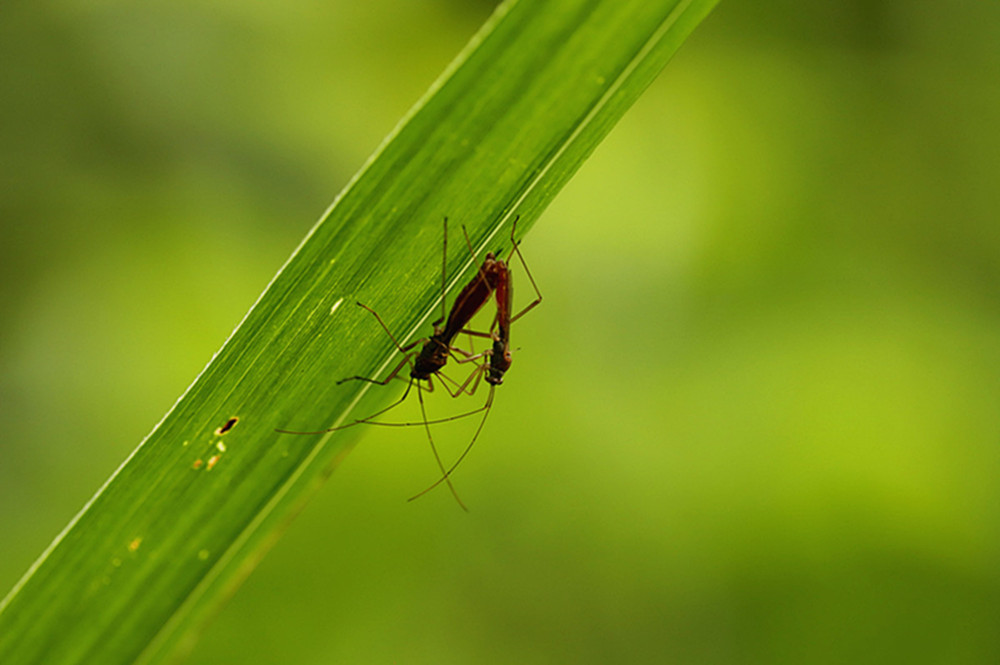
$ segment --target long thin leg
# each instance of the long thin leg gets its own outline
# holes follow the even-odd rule
[[[472,336],[489,339],[493,339],[495,330],[499,321],[499,312],[494,317],[488,332],[485,332],[468,329],[463,329],[459,332]]]
[[[461,414],[428,421],[394,423],[373,421],[371,419],[389,410],[388,408],[361,421],[366,424],[389,427],[409,427],[427,424],[439,424],[458,420],[481,412],[489,408],[492,398],[489,398],[486,405]],[[473,396],[481,382],[482,377],[488,365],[480,365],[475,369],[454,394],[448,393],[453,397],[457,397],[462,394]],[[465,387],[475,378],[471,390]]]
[[[488,365],[483,363],[476,368],[454,393],[448,392],[453,398],[463,394],[471,396],[475,394]],[[390,427],[409,427],[425,424],[424,421],[395,423],[373,421],[370,419],[388,411],[392,406],[378,413],[355,423],[362,422],[366,424]],[[427,421],[426,424],[437,424],[458,420],[481,412],[490,407],[485,406],[460,414],[435,420]],[[472,382],[472,387],[468,389],[469,382]]]
[[[403,347],[396,339],[383,320],[375,310],[360,302],[355,303],[373,314],[378,322],[401,353],[406,353],[417,345],[422,340],[417,340]]]
[[[519,249],[519,244],[514,238],[514,234],[519,216],[514,220],[511,231],[512,253],[516,253],[535,291],[537,298],[518,313],[514,315],[509,319],[511,324],[542,302],[542,295]],[[508,256],[508,264],[510,260],[510,256]]]
[[[445,475],[448,486],[456,501],[460,505],[462,509],[468,512],[468,508],[464,505],[447,475],[442,461],[433,440],[431,430],[427,421],[425,406],[422,394],[422,389],[418,382],[418,395],[424,426],[433,454],[441,472]]]
[[[484,362],[477,365],[475,368],[461,385],[458,391],[458,395],[464,393],[470,396],[474,395],[480,383],[482,377],[485,373],[488,367],[488,363]],[[472,362],[486,355],[486,351],[477,357],[472,357],[460,362]],[[468,387],[472,381],[472,388]]]
[[[456,380],[452,379],[440,371],[431,376],[436,376],[441,380],[440,384],[452,399],[456,397],[461,393],[457,392],[453,392],[449,385],[450,384],[454,385],[457,389],[460,385]],[[433,392],[433,379],[429,377],[428,382],[429,387],[428,392]]]
[[[388,411],[399,402],[397,402],[383,410],[364,419],[359,420],[352,423],[334,429],[339,429],[360,423],[371,425],[389,427],[411,427],[425,425],[425,421],[407,422],[384,422],[370,420]],[[433,420],[426,421],[427,425],[439,424],[458,420],[481,412],[489,408],[489,403],[483,406],[461,414],[456,415]],[[480,384],[479,378],[483,375],[484,369],[478,368],[470,377],[470,379],[478,374],[475,386]],[[475,392],[475,387],[465,394],[472,396]],[[460,393],[456,393],[453,397],[457,397]]]
[[[297,431],[281,429],[276,429],[277,432],[290,434],[307,435],[321,434],[348,428],[360,424],[376,424],[367,422],[371,418],[375,418],[391,410],[403,402],[407,398],[414,381],[411,377],[406,389],[401,397],[387,407],[363,419],[356,420],[347,424],[325,429],[314,431]]]
[[[393,379],[397,377],[402,367],[408,363],[412,354],[407,354],[403,359],[389,374],[385,379],[381,380],[374,379],[358,375],[341,379],[336,382],[336,385],[340,385],[348,381],[355,380],[359,380],[379,385],[386,385]]]
[[[469,250],[473,260],[473,264],[477,266],[477,271],[479,274],[480,278],[486,281],[486,275],[483,268],[483,265],[479,263],[476,253],[472,246],[466,227],[462,225],[463,234],[466,242],[467,247]]]
[[[452,416],[427,421],[428,425],[442,424],[471,416],[482,412],[490,407],[484,405],[468,412]],[[362,420],[352,424],[358,424],[358,423],[377,426],[390,427],[412,427],[425,425],[423,421],[394,423],[386,422]]]
[[[456,362],[467,362],[471,359],[477,359],[482,356],[482,353],[476,353],[454,346],[449,346],[449,352]],[[473,332],[468,334],[473,334],[486,337],[486,335],[482,333]],[[456,352],[462,355],[462,358],[457,357],[455,354]]]
[[[456,398],[463,394],[473,395],[475,390],[467,391],[467,387],[472,376],[477,373],[481,373],[484,369],[477,368],[472,375],[460,384],[455,380],[440,372],[436,373],[441,380],[441,384],[451,398]],[[448,386],[449,383],[455,387],[454,390]],[[430,379],[428,379],[429,384],[432,384]]]
[[[494,395],[494,386],[491,386],[489,394],[486,403],[480,410],[485,410],[484,415],[471,441],[463,452],[447,471],[443,471],[443,476],[429,487],[417,494],[409,498],[408,501],[412,501],[424,495],[432,490],[443,482],[445,482],[451,487],[450,475],[457,467],[471,450],[483,428],[491,408]]]
[[[390,411],[405,401],[413,385],[416,380],[411,377],[404,392],[401,397],[388,406],[365,418],[356,420],[348,425],[346,425],[333,429],[342,429],[342,428],[358,424],[365,423],[371,418],[376,418]],[[420,387],[419,382],[417,383],[418,391]]]
[[[443,226],[444,226],[443,249],[442,272],[441,308],[441,317],[436,321],[431,324],[435,327],[444,321],[447,315],[445,298],[447,283],[447,241],[448,237],[447,230],[447,218],[445,215]]]

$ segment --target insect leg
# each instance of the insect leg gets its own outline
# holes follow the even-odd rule
[[[471,441],[463,452],[447,471],[443,471],[443,475],[441,478],[421,492],[409,498],[408,501],[412,501],[424,495],[432,490],[443,482],[445,482],[451,487],[450,475],[457,467],[472,448],[483,428],[491,408],[494,395],[494,386],[491,386],[485,405],[476,411],[485,411],[484,415]]]
[[[514,234],[519,216],[514,220],[511,231],[512,252],[508,257],[508,264],[512,255],[516,253],[522,265],[537,296],[535,300],[530,303],[522,310],[510,318],[510,323],[514,322],[542,302],[542,295],[527,265],[519,248],[519,243],[514,238]]]
[[[449,478],[447,478],[447,474],[433,439],[430,427],[427,419],[425,406],[422,394],[422,388],[418,383],[417,388],[418,392],[418,396],[424,428],[434,456],[440,470],[445,476],[449,488],[457,503],[468,513],[468,509],[461,500]]]

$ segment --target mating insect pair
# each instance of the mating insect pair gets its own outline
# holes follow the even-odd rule
[[[461,290],[448,313],[445,301],[447,262],[447,218],[444,219],[441,317],[433,322],[434,332],[429,338],[420,339],[405,346],[400,344],[376,311],[361,303],[356,303],[372,314],[404,357],[398,365],[382,380],[359,376],[350,377],[337,381],[338,385],[351,380],[359,380],[385,386],[398,377],[404,366],[410,365],[410,376],[405,393],[389,406],[365,418],[340,426],[312,432],[278,431],[295,434],[319,434],[362,424],[389,426],[423,426],[442,477],[410,500],[418,498],[443,482],[447,484],[457,502],[466,509],[450,480],[451,474],[472,448],[484,426],[492,406],[495,387],[501,383],[512,362],[510,332],[511,324],[539,304],[543,300],[514,237],[517,221],[515,217],[510,236],[512,247],[506,259],[498,259],[495,253],[488,253],[473,279]],[[484,406],[463,414],[428,421],[422,391],[432,391],[434,375],[441,379],[440,383],[452,397],[474,394],[483,377],[490,387]],[[484,414],[469,444],[453,464],[446,469],[435,445],[430,425],[446,422],[480,413]],[[536,298],[516,314],[512,314],[513,290],[509,264],[516,253],[535,291]],[[388,423],[375,420],[405,401],[415,384],[423,420],[418,423]],[[467,328],[473,318],[492,297],[496,300],[496,313],[488,332],[471,330]],[[459,333],[490,339],[490,349],[478,354],[455,346],[453,342]],[[461,384],[440,373],[451,357],[458,363],[475,363],[476,367]],[[475,260],[475,253],[466,233],[466,243]],[[423,380],[428,384],[426,389],[420,384]]]

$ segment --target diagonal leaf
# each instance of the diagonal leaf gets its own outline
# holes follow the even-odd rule
[[[308,438],[275,433],[277,427],[307,428],[344,421],[365,389],[358,381],[336,387],[330,379],[385,370],[397,352],[371,316],[353,304],[361,300],[381,313],[389,329],[411,337],[436,308],[440,293],[441,220],[446,216],[466,226],[476,248],[505,239],[513,215],[520,215],[519,232],[524,232],[718,0],[553,0],[504,3],[312,230],[230,338],[168,414],[49,547],[0,605],[0,663],[158,663],[252,568],[279,529],[345,455],[359,427]],[[447,272],[453,287],[471,262],[467,250],[449,254]]]

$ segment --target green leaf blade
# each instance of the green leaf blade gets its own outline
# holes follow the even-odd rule
[[[369,386],[356,382],[335,386],[336,379],[359,374],[372,376],[399,361],[394,345],[371,315],[355,305],[358,300],[374,308],[401,342],[412,337],[437,309],[440,296],[442,218],[450,217],[449,289],[466,280],[472,260],[456,232],[464,224],[477,250],[505,242],[513,215],[520,215],[519,234],[527,229],[717,0],[561,0],[506,3],[345,191],[286,264],[225,345],[169,413],[0,604],[0,663],[160,662],[245,576],[279,531],[352,446],[360,432],[355,427],[321,436],[282,435],[275,428],[314,429],[346,421]],[[226,434],[215,433],[232,416],[240,419]]]

